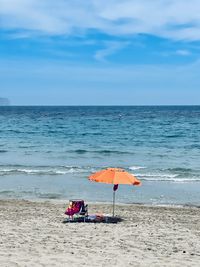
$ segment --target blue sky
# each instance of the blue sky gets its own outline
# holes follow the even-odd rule
[[[200,104],[200,77],[199,73],[200,63],[199,57],[200,49],[200,0],[156,0],[152,1],[146,0],[89,0],[85,1],[77,0],[0,0],[0,97],[8,97],[13,105],[135,105]]]

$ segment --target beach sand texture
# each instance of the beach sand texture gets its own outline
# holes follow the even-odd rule
[[[175,207],[154,207],[139,205],[120,205],[116,207],[116,213],[122,217],[124,221],[117,224],[71,223],[63,224],[64,212],[66,205],[62,203],[42,202],[34,202],[19,200],[0,200],[0,267],[9,266],[74,266],[200,266],[200,209],[188,207],[183,208]],[[89,204],[89,213],[102,212],[111,213],[111,206],[106,204]]]

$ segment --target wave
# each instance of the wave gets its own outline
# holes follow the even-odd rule
[[[150,174],[146,173],[148,174],[134,174],[135,176],[143,178],[141,177],[154,177],[169,178],[174,178],[178,176],[178,174],[155,174],[151,173],[153,174],[149,173]]]
[[[75,150],[65,151],[68,152],[80,154],[92,153],[95,154],[120,154],[118,155],[123,154],[134,154],[134,152],[125,151],[111,150],[88,150],[82,149],[79,149]]]
[[[87,173],[94,172],[94,169],[89,167],[85,167],[67,166],[51,166],[53,167],[47,166],[31,166],[13,165],[15,166],[9,165],[11,166],[0,166],[0,176],[7,175],[25,174],[28,175],[63,175],[71,173]]]
[[[169,138],[178,138],[183,136],[183,134],[170,134],[172,135],[167,135],[164,137]]]
[[[5,153],[9,151],[6,150],[0,150],[0,153]]]
[[[182,183],[187,182],[200,182],[200,170],[198,169],[186,168],[182,167],[178,167],[162,169],[148,170],[149,169],[144,167],[138,166],[133,166],[128,168],[133,171],[138,170],[138,172],[134,172],[133,174],[141,180],[148,181],[165,181]]]
[[[145,169],[147,167],[137,166],[132,166],[127,168],[130,170],[134,170]]]
[[[98,170],[105,168],[107,167],[105,167],[99,168],[101,167],[81,166],[62,166],[64,165],[58,166],[34,166],[14,165],[0,165],[0,176],[7,175],[23,174],[30,175],[63,175],[73,173],[92,173]],[[137,166],[132,166],[126,169],[131,170],[136,170],[145,169],[145,167]],[[142,176],[139,173],[138,176]]]
[[[88,166],[70,166],[66,165],[48,166],[36,166],[14,165],[0,165],[0,176],[13,175],[43,176],[48,175],[55,176],[59,176],[70,174],[82,174],[83,177],[87,177],[88,175],[106,167]],[[141,166],[131,166],[126,169],[139,179],[145,181],[155,181],[160,182],[158,181],[180,182],[178,183],[187,182],[200,182],[200,172],[195,172],[197,171],[187,168],[176,168],[161,170],[154,170],[150,171],[147,167]]]
[[[148,181],[162,181],[177,182],[181,183],[186,182],[200,182],[200,175],[195,175],[197,176],[192,175],[187,177],[183,177],[181,174],[173,173],[175,174],[159,173],[146,173],[140,174],[142,173],[135,173],[137,174],[133,174],[141,180]]]
[[[160,182],[158,181],[162,182],[167,181],[165,182],[170,182],[185,183],[196,182],[200,182],[200,177],[198,178],[180,178],[164,177],[159,177],[161,178],[153,177],[144,177],[142,178],[141,179],[141,180],[148,181],[155,181]]]
[[[167,170],[169,171],[183,173],[193,172],[194,170],[190,168],[177,167],[175,168],[168,168]]]
[[[85,133],[80,133],[81,136],[94,136],[92,135],[97,136],[101,136],[104,134],[100,132],[89,133],[91,132],[87,132]]]

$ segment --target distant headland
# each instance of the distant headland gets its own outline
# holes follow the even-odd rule
[[[10,103],[9,99],[5,98],[1,98],[0,96],[0,106],[6,106],[10,105]]]

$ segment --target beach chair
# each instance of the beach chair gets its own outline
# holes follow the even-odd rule
[[[85,219],[88,215],[88,205],[85,205],[84,200],[70,200],[69,203],[69,205],[65,212],[65,214],[69,216],[69,220],[72,221],[79,219],[85,221]]]

